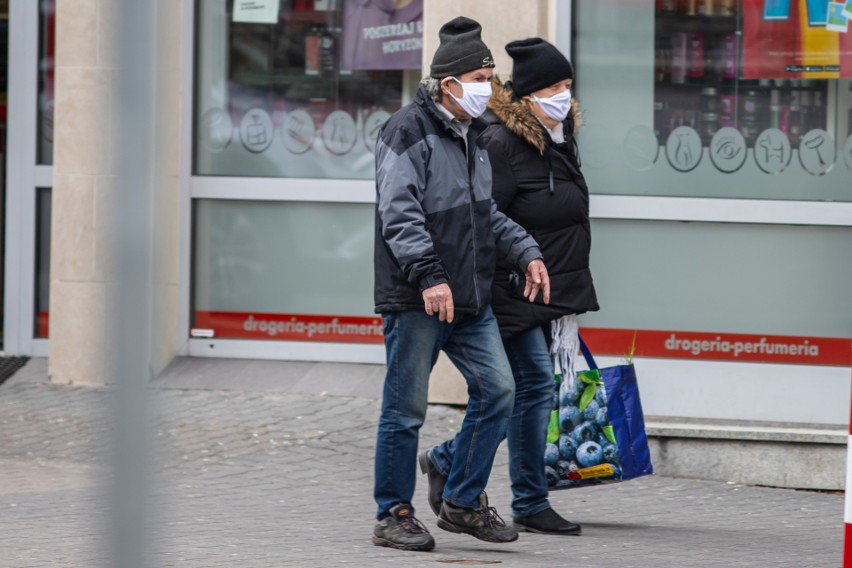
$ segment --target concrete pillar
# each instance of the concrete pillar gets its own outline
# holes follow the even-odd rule
[[[157,0],[157,31],[156,46],[157,83],[155,90],[155,152],[154,201],[153,279],[154,285],[151,346],[153,374],[157,374],[166,367],[176,355],[178,315],[178,288],[180,237],[180,174],[181,152],[190,150],[181,146],[181,98],[182,86],[181,49],[183,22],[183,7],[186,3],[173,0]]]
[[[495,59],[495,73],[503,80],[510,79],[511,61],[503,46],[514,40],[537,36],[554,42],[553,14],[556,0],[531,0],[524,2],[501,0],[475,0],[460,2],[453,0],[424,0],[423,75],[428,75],[432,56],[439,45],[438,31],[443,24],[457,16],[467,16],[482,24],[482,37]],[[467,400],[466,384],[460,374],[442,353],[430,378],[429,401],[435,403],[465,404]]]
[[[117,120],[115,115],[116,47],[117,17],[113,0],[58,0],[56,8],[56,81],[53,206],[51,245],[50,346],[48,373],[54,383],[100,385],[110,381],[106,338],[116,331],[108,302],[108,290],[116,275],[107,253],[114,240],[115,220],[110,215],[113,198],[123,185],[116,175]],[[164,367],[175,354],[177,318],[178,226],[180,59],[174,55],[180,52],[181,2],[158,0],[157,43],[158,78],[151,91],[156,107],[155,199],[154,210],[155,227],[154,258],[153,371]]]
[[[511,41],[536,36],[541,37],[553,42],[551,26],[551,13],[555,6],[555,0],[529,0],[522,2],[502,0],[468,0],[461,2],[454,0],[424,0],[424,34],[423,41],[424,75],[427,75],[432,56],[439,45],[438,31],[443,24],[457,16],[466,16],[479,22],[482,26],[482,37],[495,59],[495,72],[504,80],[509,78],[511,71],[511,60],[505,51],[504,46]]]

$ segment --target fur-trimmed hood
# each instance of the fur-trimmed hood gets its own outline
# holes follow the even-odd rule
[[[523,139],[538,150],[543,156],[549,141],[548,133],[540,122],[521,99],[517,98],[511,88],[495,77],[492,82],[492,96],[488,106],[509,131]],[[566,136],[580,125],[582,121],[578,103],[576,99],[572,99],[569,117],[566,122],[573,122],[573,129],[566,129]]]

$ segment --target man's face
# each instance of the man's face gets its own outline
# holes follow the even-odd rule
[[[441,86],[444,96],[441,102],[458,120],[467,120],[471,118],[456,102],[453,98],[445,95],[451,93],[457,98],[463,98],[463,87],[458,83],[490,83],[493,77],[493,68],[479,68],[454,77],[450,76],[441,80]]]

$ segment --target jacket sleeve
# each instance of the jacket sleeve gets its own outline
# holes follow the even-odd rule
[[[517,190],[516,179],[504,145],[494,134],[491,127],[483,133],[482,138],[487,150],[492,169],[492,197],[496,203],[499,211],[505,211],[514,198]]]
[[[495,237],[495,242],[498,254],[506,258],[508,262],[517,266],[523,273],[531,261],[542,258],[537,242],[522,227],[498,210],[496,202],[492,198],[491,207],[492,226]]]
[[[412,136],[405,129],[397,128],[392,131],[380,133],[376,148],[376,174],[378,215],[381,223],[381,235],[394,256],[410,284],[422,290],[448,281],[446,273],[434,248],[431,237],[425,227],[425,215],[421,204],[425,185],[427,161],[427,151],[424,140],[411,140]]]

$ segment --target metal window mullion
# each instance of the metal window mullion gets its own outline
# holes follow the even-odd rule
[[[176,353],[180,356],[189,355],[189,341],[191,300],[192,216],[191,176],[194,152],[193,143],[195,76],[195,37],[196,31],[195,18],[196,4],[195,0],[182,0],[181,57],[181,83],[182,87],[181,102],[180,164],[179,237],[179,267],[178,280]]]
[[[31,354],[34,334],[36,161],[38,44],[39,36],[39,3],[28,0],[9,0],[9,29],[8,106],[7,139],[7,168],[5,218],[5,252],[4,335],[4,350],[11,354]]]

